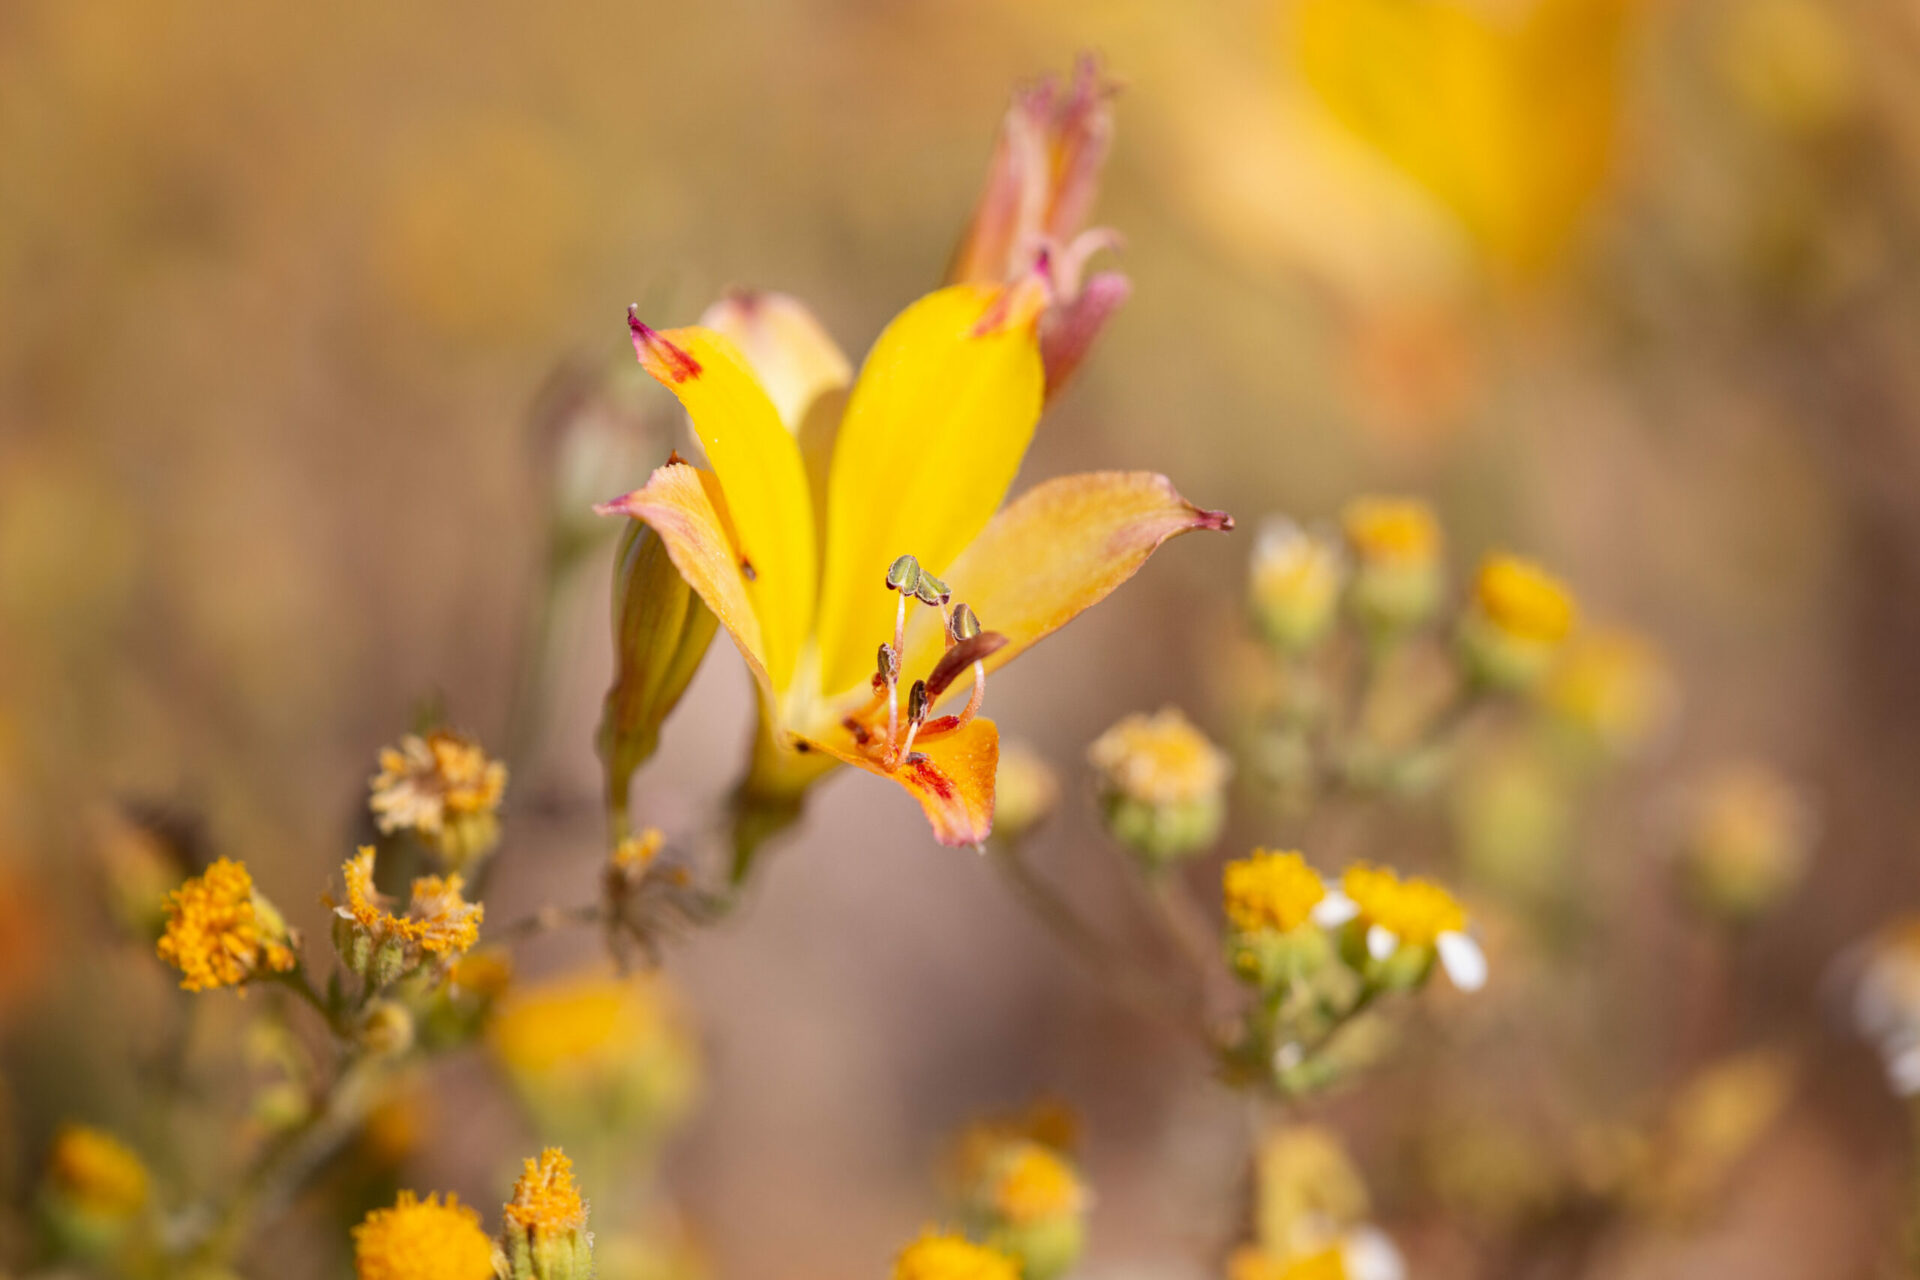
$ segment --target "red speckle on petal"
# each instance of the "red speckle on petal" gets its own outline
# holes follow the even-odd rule
[[[637,357],[650,374],[663,381],[678,384],[701,375],[702,367],[689,353],[663,337],[660,333],[644,323],[630,309],[628,316],[629,329]]]

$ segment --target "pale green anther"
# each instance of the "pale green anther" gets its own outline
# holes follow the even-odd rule
[[[908,702],[908,717],[911,722],[918,722],[924,719],[929,709],[926,681],[917,679],[911,687]]]
[[[965,602],[954,605],[950,617],[950,631],[955,640],[963,641],[971,639],[979,635],[982,628],[977,616]]]
[[[899,556],[890,566],[885,580],[888,589],[908,594],[918,594],[922,580],[923,572],[916,558],[910,554]]]
[[[951,590],[945,582],[921,569],[915,593],[919,600],[928,605],[945,606],[951,598]]]

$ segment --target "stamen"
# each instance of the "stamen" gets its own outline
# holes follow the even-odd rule
[[[908,726],[905,739],[891,760],[895,767],[904,759],[910,756],[913,743],[930,707],[927,682],[923,680],[916,680],[910,690],[908,706]]]

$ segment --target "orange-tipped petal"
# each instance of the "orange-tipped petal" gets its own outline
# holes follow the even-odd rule
[[[661,333],[629,316],[629,327],[637,357],[645,370],[675,393],[685,407],[725,495],[746,596],[759,620],[761,656],[774,688],[787,689],[802,644],[811,630],[817,581],[815,529],[809,486],[799,447],[748,362],[731,340],[712,330],[696,326]]]
[[[1194,530],[1231,530],[1234,521],[1226,513],[1205,510],[1187,502],[1164,476],[1145,472],[1094,472],[1060,478],[1036,486],[999,513],[951,567],[946,577],[955,601],[967,602],[986,629],[1006,635],[1009,643],[985,659],[987,669],[997,668],[1101,599],[1134,574],[1165,540]],[[919,616],[911,629],[905,670],[925,670],[938,660],[942,647],[938,616]]]
[[[921,804],[940,843],[956,847],[983,844],[991,830],[999,748],[998,729],[991,720],[976,719],[954,731],[914,747],[916,759],[888,772],[840,735],[809,741],[808,746],[873,774],[899,783]]]
[[[774,695],[766,664],[761,623],[753,607],[747,580],[742,570],[743,558],[722,488],[713,475],[676,458],[654,471],[645,487],[596,508],[600,514],[623,514],[646,522],[658,532],[676,569],[726,628],[768,700]]]

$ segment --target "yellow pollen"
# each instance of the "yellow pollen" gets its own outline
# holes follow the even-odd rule
[[[620,841],[610,857],[612,869],[625,877],[636,878],[645,873],[657,858],[664,844],[664,836],[660,829],[649,827],[636,834],[625,837]]]
[[[1529,560],[1497,552],[1483,560],[1474,588],[1474,598],[1479,611],[1494,628],[1515,640],[1552,646],[1564,640],[1574,627],[1577,611],[1574,600],[1563,584]]]
[[[1342,512],[1342,526],[1356,554],[1365,562],[1378,565],[1419,566],[1429,564],[1437,558],[1441,544],[1440,528],[1432,510],[1426,503],[1413,499],[1363,495],[1348,502]]]
[[[894,1265],[893,1280],[1020,1280],[1020,1268],[1014,1259],[993,1249],[974,1244],[957,1235],[936,1233],[930,1230],[898,1255]]]
[[[514,1188],[513,1197],[504,1207],[505,1216],[520,1225],[532,1236],[550,1238],[581,1229],[586,1223],[587,1211],[574,1179],[570,1160],[559,1148],[546,1148],[538,1159],[526,1159],[521,1177]]]
[[[149,1192],[149,1176],[143,1163],[131,1149],[109,1134],[89,1127],[70,1124],[62,1126],[56,1135],[48,1157],[48,1178],[58,1191],[89,1213],[106,1218],[127,1218],[145,1207]]]
[[[1084,1189],[1072,1166],[1055,1151],[1044,1145],[1030,1142],[1022,1144],[1007,1153],[991,1192],[993,1206],[999,1215],[1017,1227],[1057,1219],[1079,1212],[1086,1202]]]
[[[394,1208],[374,1210],[354,1231],[358,1280],[490,1280],[493,1276],[493,1246],[481,1227],[478,1214],[450,1194],[443,1205],[434,1194],[421,1201],[410,1191],[401,1191]]]
[[[389,913],[373,883],[375,849],[365,845],[342,866],[347,898],[345,905],[336,906],[336,912],[379,939],[396,938],[430,956],[457,957],[475,945],[484,916],[484,905],[465,901],[461,894],[465,883],[460,875],[418,877],[413,883],[407,915]]]
[[[1176,708],[1169,707],[1154,715],[1134,714],[1126,717],[1096,740],[1089,749],[1089,760],[1114,790],[1145,805],[1166,806],[1208,799],[1218,793],[1230,775],[1230,761]]]
[[[1368,926],[1376,925],[1393,934],[1403,945],[1432,946],[1440,933],[1463,932],[1468,921],[1464,909],[1443,887],[1415,876],[1402,881],[1393,871],[1357,864],[1347,870],[1342,879],[1343,892],[1359,907],[1359,919]]]
[[[440,833],[449,816],[492,814],[501,804],[507,779],[505,764],[489,759],[479,745],[448,731],[437,731],[426,736],[406,735],[396,747],[383,748],[379,755],[380,772],[372,781],[371,807],[382,834],[408,829],[430,836]]]
[[[1308,866],[1299,852],[1276,852],[1257,848],[1249,857],[1229,862],[1223,870],[1224,910],[1235,929],[1246,934],[1265,929],[1288,932],[1305,923],[1327,892],[1321,877]]]
[[[182,987],[193,992],[241,984],[263,968],[278,972],[293,969],[296,959],[270,921],[263,921],[249,873],[242,864],[223,858],[169,894],[167,901],[168,923],[156,949],[158,956],[182,972]]]

